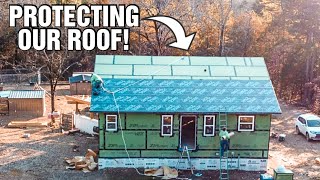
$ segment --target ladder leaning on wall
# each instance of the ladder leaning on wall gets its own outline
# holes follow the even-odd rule
[[[227,154],[225,156],[222,154],[221,153],[221,144],[220,146],[220,150],[219,154],[220,158],[220,171],[219,180],[229,180],[229,159],[228,161],[229,156],[229,152],[228,148],[227,151],[223,154]],[[219,131],[221,131],[223,127],[227,127],[228,123],[228,118],[225,108],[224,110],[219,112]],[[223,165],[223,164],[225,164],[224,168]]]

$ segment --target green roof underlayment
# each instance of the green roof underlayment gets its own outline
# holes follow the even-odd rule
[[[231,113],[260,113],[264,114],[273,113],[281,113],[281,111],[263,58],[259,57],[200,57],[156,56],[120,56],[96,55],[95,72],[103,78],[105,88],[111,91],[122,90],[115,94],[115,96],[121,112],[154,113],[212,113],[224,111]],[[91,101],[91,111],[96,112],[117,112],[114,100],[112,95],[103,91],[98,95],[93,95]]]

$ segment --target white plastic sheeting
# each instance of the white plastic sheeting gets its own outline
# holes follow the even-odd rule
[[[96,134],[93,130],[94,125],[95,126],[98,127],[98,120],[89,118],[90,117],[79,115],[80,114],[75,114],[74,117],[74,124],[75,128],[79,129],[82,133],[83,132],[90,134]]]

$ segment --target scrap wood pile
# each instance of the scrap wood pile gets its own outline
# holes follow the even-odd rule
[[[67,168],[66,169],[76,170],[80,170],[84,172],[89,172],[94,171],[97,167],[98,164],[95,161],[97,154],[93,151],[90,149],[88,149],[86,155],[84,156],[76,156],[73,158],[65,158],[65,162],[69,165],[65,167]]]
[[[178,177],[178,171],[176,169],[168,167],[169,166],[163,166],[157,169],[145,169],[144,174],[148,176],[152,176],[161,177],[164,179],[174,179]]]

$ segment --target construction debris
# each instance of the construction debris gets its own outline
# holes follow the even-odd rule
[[[96,156],[97,158],[97,154],[93,151],[90,149],[88,149],[86,154],[84,158],[84,156],[76,156],[71,159],[69,158],[65,158],[65,162],[69,165],[65,167],[67,168],[65,169],[69,169],[71,170],[75,169],[76,170],[80,170],[86,173],[89,172],[93,171],[97,168],[98,164],[95,161]]]
[[[22,138],[29,138],[31,136],[29,135],[31,134],[27,133],[23,135]]]
[[[279,134],[278,142],[279,140],[280,142],[285,141],[285,139],[286,135],[284,134]]]
[[[169,166],[163,166],[157,169],[145,169],[144,173],[145,175],[150,176],[162,177],[162,179],[174,179],[178,177],[178,171],[176,169],[168,167]]]
[[[52,133],[57,133],[61,132],[60,125],[60,123],[56,121],[57,122],[51,123],[50,124],[50,128]]]
[[[81,131],[79,129],[75,128],[74,129],[67,131],[63,130],[62,128],[61,132],[62,130],[62,134],[66,134],[66,135],[79,133]]]
[[[279,134],[277,133],[271,132],[271,138],[273,138],[277,139],[279,136]]]
[[[79,146],[78,145],[74,145],[73,148],[73,152],[79,152]]]
[[[36,127],[46,127],[48,126],[48,122],[37,122],[21,121],[11,121],[8,125],[7,127],[12,128],[21,128]]]
[[[320,158],[316,158],[316,160],[315,158],[316,164],[320,165]]]

